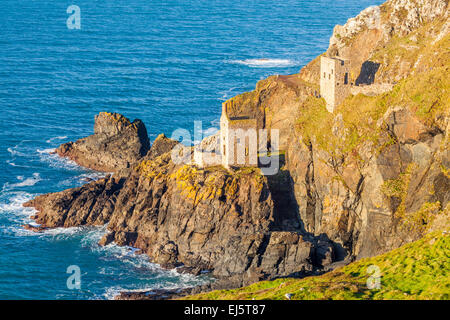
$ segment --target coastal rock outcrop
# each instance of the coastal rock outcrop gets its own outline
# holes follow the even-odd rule
[[[95,117],[94,134],[74,142],[70,142],[63,144],[56,149],[56,153],[62,157],[66,157],[74,161],[79,165],[99,171],[108,172],[115,172],[125,168],[129,168],[138,160],[147,154],[150,146],[146,128],[141,120],[136,120],[132,122],[122,115],[115,113],[102,112]]]
[[[195,273],[210,272],[216,279],[227,279],[228,286],[238,286],[279,276],[306,275],[331,263],[334,257],[332,241],[311,237],[305,237],[298,232],[286,231],[275,231],[272,226],[279,225],[274,217],[274,207],[267,180],[257,168],[229,171],[220,167],[200,169],[190,165],[173,164],[170,150],[178,144],[161,136],[150,149],[148,155],[135,164],[128,175],[115,174],[80,187],[37,197],[24,205],[34,207],[39,211],[34,217],[41,228],[70,227],[84,225],[101,225],[108,223],[108,232],[99,243],[103,245],[113,242],[138,248],[154,262],[168,268],[180,267],[180,271]],[[161,150],[167,151],[158,156]]]
[[[86,225],[95,225],[99,226],[105,224],[109,219],[117,196],[124,182],[122,178],[108,176],[106,177],[89,183],[77,188],[65,190],[60,192],[47,194],[39,196],[24,204],[25,207],[33,207],[39,212],[33,218],[43,228],[72,227]]]
[[[164,134],[160,134],[153,142],[151,147],[149,151],[146,156],[147,159],[155,159],[155,158],[164,154],[170,151],[180,144],[179,142],[166,137]]]

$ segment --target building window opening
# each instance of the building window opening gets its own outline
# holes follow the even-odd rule
[[[348,84],[348,73],[345,73],[344,80],[344,84]]]

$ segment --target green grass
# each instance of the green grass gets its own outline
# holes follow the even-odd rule
[[[302,279],[281,279],[256,283],[250,286],[233,290],[221,290],[182,298],[193,300],[258,300],[263,299],[286,300],[285,294],[290,293],[293,300],[340,299],[376,300],[385,299],[401,300],[406,299],[450,299],[450,234],[440,231],[428,234],[420,240],[379,256],[363,259],[320,276],[309,277]],[[376,274],[370,272],[372,267],[379,271],[381,288],[377,289],[369,289],[367,285],[368,278]]]

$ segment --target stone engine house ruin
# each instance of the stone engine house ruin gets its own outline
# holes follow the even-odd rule
[[[228,113],[229,102],[222,103],[222,113],[220,121],[220,136],[222,160],[222,164],[225,168],[236,167],[253,167],[258,165],[258,147],[257,120],[248,116],[244,116],[230,117]]]
[[[325,99],[327,106],[327,110],[332,113],[336,107],[350,94],[352,84],[350,81],[350,61],[348,60],[332,57],[332,58],[323,56],[321,59],[320,88],[320,95]]]

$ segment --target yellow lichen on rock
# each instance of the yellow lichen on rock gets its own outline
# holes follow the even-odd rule
[[[135,170],[137,170],[141,176],[143,176],[151,181],[156,179],[163,178],[167,175],[168,171],[170,155],[166,154],[151,160],[143,160],[137,165]]]
[[[211,200],[218,199],[224,196],[228,199],[234,199],[237,195],[241,184],[244,180],[254,187],[256,192],[261,192],[264,186],[264,179],[258,168],[244,168],[234,171],[229,171],[220,166],[214,167],[210,167],[206,169],[199,169],[193,166],[188,165],[184,165],[174,172],[170,177],[176,181],[177,187],[185,197],[192,199],[195,205],[205,200]]]
[[[115,122],[121,123],[125,125],[129,125],[132,123],[127,118],[122,115],[118,113],[105,112],[101,112],[100,115],[103,114],[107,116],[113,120]]]

